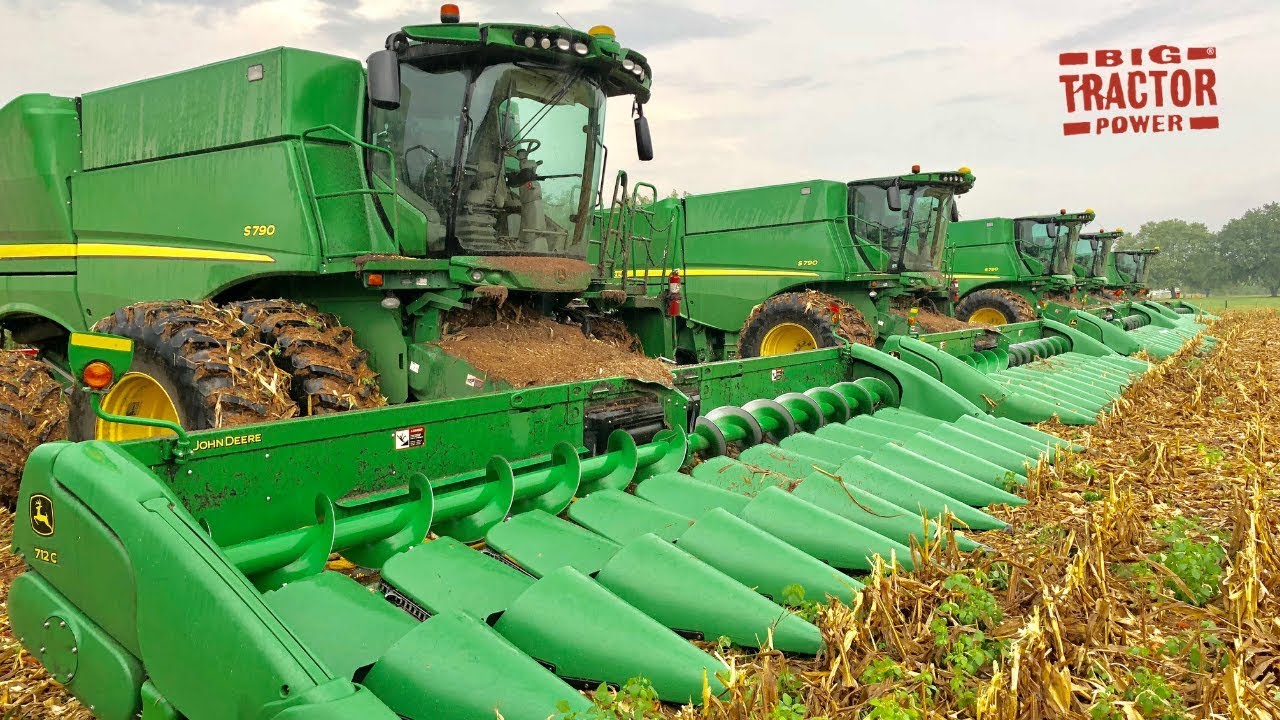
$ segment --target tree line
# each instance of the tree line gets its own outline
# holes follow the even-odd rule
[[[1233,287],[1260,287],[1274,297],[1280,295],[1280,203],[1273,202],[1250,210],[1228,222],[1215,234],[1203,223],[1172,219],[1145,223],[1135,235],[1124,237],[1119,244],[1121,248],[1160,248],[1161,252],[1150,260],[1149,286],[1154,289],[1179,287],[1185,292],[1199,292],[1207,295]]]

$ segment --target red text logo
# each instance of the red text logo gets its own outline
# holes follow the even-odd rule
[[[1160,45],[1150,48],[1104,49],[1087,52],[1066,52],[1059,55],[1059,66],[1093,66],[1075,74],[1061,74],[1058,79],[1065,93],[1066,113],[1101,113],[1093,119],[1063,122],[1063,135],[1147,133],[1177,132],[1218,128],[1216,78],[1212,64],[1217,55],[1215,47],[1181,47],[1170,45]]]

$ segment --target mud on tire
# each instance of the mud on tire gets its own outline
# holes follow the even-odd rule
[[[134,359],[131,371],[147,373],[163,387],[175,405],[183,427],[190,430],[230,427],[296,417],[299,408],[288,396],[290,377],[272,364],[270,347],[259,341],[256,329],[240,321],[238,317],[207,302],[168,301],[140,303],[122,308],[97,323],[93,330],[131,338],[134,342]],[[74,392],[71,401],[71,436],[78,441],[95,437],[97,421],[83,392]]]
[[[974,313],[982,309],[991,309],[999,311],[1011,323],[1035,320],[1038,316],[1036,310],[1022,295],[1007,289],[985,289],[972,292],[959,302],[956,308],[956,318],[967,322]]]
[[[359,349],[354,342],[354,332],[331,315],[304,304],[282,299],[244,301],[227,307],[259,331],[262,341],[272,347],[276,364],[292,376],[291,395],[305,416],[384,406],[387,400],[379,391],[378,375],[368,366],[368,353]]]
[[[41,361],[15,352],[0,351],[0,503],[10,507],[17,497],[22,472],[28,456],[39,444],[67,438],[67,407],[61,386]]]
[[[820,348],[843,345],[841,338],[850,342],[870,346],[874,345],[874,333],[858,310],[835,296],[815,291],[806,291],[777,295],[756,306],[745,322],[738,341],[738,355],[743,358],[760,357],[763,342],[768,332],[781,324],[790,323],[802,326],[813,336]]]

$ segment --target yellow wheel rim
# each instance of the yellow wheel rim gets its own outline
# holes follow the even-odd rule
[[[818,349],[817,340],[809,330],[799,324],[791,323],[782,323],[770,329],[764,336],[761,346],[761,356],[767,356],[780,355],[809,350]]]
[[[1001,325],[1013,322],[1003,314],[1000,310],[988,307],[984,307],[973,312],[969,318],[969,322],[974,323],[981,323],[991,325]]]
[[[152,377],[143,373],[131,372],[124,375],[101,401],[101,407],[107,414],[151,418],[180,423],[176,406],[167,391]],[[97,439],[113,441],[126,441],[173,434],[167,429],[107,422],[99,419],[96,425],[95,435]]]

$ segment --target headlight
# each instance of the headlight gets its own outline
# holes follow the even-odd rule
[[[585,56],[589,53],[589,48],[587,44],[579,41],[573,44],[573,49],[577,54]]]
[[[629,59],[624,59],[622,63],[623,70],[632,71],[636,67],[635,62]]]
[[[540,40],[539,44],[542,49],[550,49],[552,43],[550,38],[544,37]]]
[[[569,40],[564,38],[560,38],[556,40],[556,46],[558,50],[563,51],[568,51],[572,45]]]
[[[527,35],[524,39],[523,43],[526,47],[531,49],[534,48],[537,43],[536,39],[531,35]]]
[[[485,280],[485,274],[482,270],[477,268],[473,270],[470,274],[470,276],[473,282],[480,283]]]
[[[644,71],[642,67],[637,65],[631,70],[638,78],[643,78],[644,74]]]

